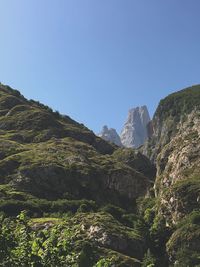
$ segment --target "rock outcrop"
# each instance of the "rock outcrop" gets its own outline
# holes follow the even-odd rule
[[[128,117],[120,136],[123,146],[131,148],[137,148],[142,145],[143,145],[146,140],[148,136],[148,131],[147,127],[149,122],[150,122],[150,118],[148,110],[146,106],[141,106],[143,107],[137,107],[129,110]]]
[[[145,145],[141,149],[152,161],[156,163],[157,173],[154,187],[157,203],[154,209],[156,214],[152,228],[156,226],[158,231],[158,225],[163,232],[158,234],[162,236],[165,231],[167,257],[169,261],[169,266],[197,266],[200,262],[198,259],[200,252],[199,232],[200,228],[199,224],[200,220],[200,143],[200,86],[197,85],[183,90],[170,95],[161,101],[158,107],[151,123],[153,132],[151,137]],[[170,230],[172,234],[169,234]]]
[[[117,145],[118,146],[122,146],[122,144],[120,138],[120,137],[115,129],[111,128],[109,128],[105,125],[106,126],[103,126],[102,130],[98,135],[98,136],[107,141],[111,143],[113,143]]]
[[[175,224],[187,214],[198,208],[199,205],[200,195],[198,187],[198,180],[200,161],[200,112],[194,111],[187,116],[185,120],[180,122],[177,127],[179,128],[178,132],[164,148],[162,149],[157,158],[157,176],[155,184],[155,194],[161,198],[160,212],[165,216],[168,224]],[[169,187],[169,191],[165,189]]]
[[[148,156],[152,161],[156,162],[158,154],[159,154],[166,144],[168,144],[177,133],[180,126],[180,122],[185,120],[186,116],[192,112],[195,108],[199,109],[200,87],[199,85],[195,85],[197,86],[190,87],[174,93],[161,100],[155,113],[152,120],[148,126],[148,128],[150,135],[150,140],[147,141],[141,149],[142,153]]]
[[[81,230],[84,231],[91,242],[95,242],[98,246],[103,247],[110,248],[115,251],[122,253],[126,252],[130,257],[134,257],[141,260],[143,254],[143,250],[145,246],[144,241],[141,237],[136,235],[135,231],[127,227],[122,227],[122,224],[115,220],[112,216],[102,212],[101,213],[91,214],[88,217],[84,216],[81,221],[82,221]],[[81,215],[77,216],[79,220]],[[106,228],[105,226],[106,223]]]
[[[184,189],[184,184],[195,182],[198,180],[194,181],[194,177],[198,176],[200,160],[200,93],[200,86],[195,86],[175,93],[170,95],[161,101],[152,120],[153,134],[146,144],[142,147],[141,151],[149,157],[152,161],[156,162],[157,171],[156,180],[154,185],[156,196],[160,198],[160,211],[165,218],[168,224],[175,224],[183,217],[199,205],[197,200],[199,195],[193,191],[194,201],[183,201],[183,191],[188,194]]]

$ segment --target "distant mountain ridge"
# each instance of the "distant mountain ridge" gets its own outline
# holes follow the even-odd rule
[[[110,128],[110,130],[106,125],[104,126],[103,126],[102,130],[98,135],[98,136],[107,141],[111,143],[113,143],[120,147],[123,146],[121,142],[120,136],[119,136],[117,132],[114,128]]]
[[[148,110],[146,106],[144,104],[144,106],[133,108],[129,110],[128,117],[126,123],[125,123],[120,136],[122,144],[126,147],[133,148],[137,148],[142,145],[143,145],[146,140],[148,136],[147,126],[150,121],[150,118]]]
[[[144,106],[133,108],[129,110],[128,117],[121,132],[120,137],[114,128],[109,129],[105,125],[102,130],[98,136],[105,140],[115,144],[119,146],[123,146],[129,148],[137,148],[144,144],[148,137],[148,125],[150,121],[150,116],[147,108],[144,104]]]

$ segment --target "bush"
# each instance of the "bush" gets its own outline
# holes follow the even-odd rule
[[[196,211],[192,212],[190,216],[190,220],[192,224],[200,225],[200,212],[199,211]]]
[[[154,198],[141,197],[137,199],[137,209],[138,213],[142,216],[144,216],[146,210],[149,209],[153,209],[156,204],[156,199]]]
[[[156,260],[152,253],[151,253],[149,249],[148,249],[147,253],[146,253],[142,262],[142,266],[140,267],[153,267],[157,266],[154,264],[156,264]]]
[[[92,205],[87,204],[83,203],[85,204],[81,204],[77,211],[78,212],[84,212],[82,213],[86,212],[89,212],[93,210],[91,206]]]
[[[152,252],[156,255],[161,256],[165,254],[166,247],[166,243],[171,235],[172,233],[172,229],[168,228],[166,225],[165,219],[161,216],[159,216],[157,215],[154,220],[153,223],[152,227],[150,229],[150,238],[151,246],[153,251]]]
[[[155,210],[152,208],[147,208],[144,213],[144,219],[145,221],[149,226],[152,225],[153,222],[155,217]]]
[[[187,267],[191,267],[196,266],[196,267],[200,266],[200,254],[191,250],[190,250],[186,248],[181,248],[181,249],[177,251],[175,263],[176,261],[176,264],[174,266],[180,267],[178,266]]]
[[[60,267],[65,266],[77,266],[77,260],[72,251],[71,241],[73,234],[69,228],[62,228],[62,226],[57,225],[47,230],[42,230],[36,233],[29,226],[27,217],[26,212],[22,212],[18,217],[12,220],[0,218],[1,222],[0,227],[0,266],[10,266],[14,267],[23,266],[33,266],[37,267],[54,266]],[[89,251],[85,248],[84,252],[88,255]]]
[[[94,267],[109,267],[114,266],[113,263],[112,257],[111,259],[101,259],[96,263]]]
[[[137,222],[140,218],[140,217],[136,215],[131,213],[132,214],[125,214],[122,216],[122,220],[121,220],[123,224],[129,227],[135,228],[135,226],[137,223]]]
[[[113,217],[119,221],[122,221],[122,217],[126,212],[125,210],[119,207],[115,206],[111,204],[109,204],[105,206],[101,209],[105,212],[110,213]]]
[[[93,251],[92,247],[89,242],[85,242],[82,249],[79,259],[79,267],[91,267],[93,266],[92,262],[93,264]]]
[[[26,201],[22,201],[10,199],[11,200],[1,200],[0,203],[0,212],[3,212],[9,216],[15,216],[19,214],[22,210],[24,210],[28,211],[30,216],[42,216],[44,212],[45,213],[57,213],[55,212],[63,213],[67,213],[69,212],[76,213],[78,210],[83,212],[96,211],[97,209],[96,203],[94,201],[86,200],[71,200],[59,199],[55,201],[51,201],[44,199],[30,199]]]

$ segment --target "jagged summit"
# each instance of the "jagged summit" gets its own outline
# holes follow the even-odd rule
[[[122,146],[122,144],[120,138],[120,137],[117,132],[114,128],[108,128],[108,126],[106,125],[104,125],[101,132],[98,135],[98,136],[107,141],[115,144],[118,146]]]
[[[146,106],[144,104],[144,106],[133,108],[129,110],[128,117],[126,123],[125,123],[121,133],[121,140],[122,144],[126,147],[129,147],[136,148],[144,144],[144,143],[148,136],[147,130],[147,126],[150,121],[150,118],[148,110]]]

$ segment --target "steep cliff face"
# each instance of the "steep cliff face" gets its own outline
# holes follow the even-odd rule
[[[200,150],[199,141],[200,121],[199,117],[200,111],[200,86],[195,86],[175,93],[162,100],[159,105],[152,122],[153,128],[153,134],[148,143],[144,145],[144,151],[146,148],[146,153],[152,160],[156,161],[157,171],[157,178],[154,186],[156,195],[161,198],[164,206],[164,212],[171,215],[169,219],[175,218],[171,222],[175,223],[180,216],[181,218],[181,209],[178,205],[178,201],[182,206],[184,215],[184,203],[179,199],[181,198],[172,194],[178,193],[175,189],[186,180],[192,179],[198,173],[199,167]],[[187,205],[191,205],[192,210],[192,203],[188,203]]]
[[[200,86],[198,85],[188,88],[187,88],[172,94],[165,98],[166,99],[161,100],[152,120],[148,125],[148,130],[150,139],[146,142],[142,148],[143,154],[147,155],[151,160],[155,162],[159,153],[164,146],[169,143],[171,139],[175,136],[179,128],[179,122],[185,120],[187,115],[191,113],[195,108],[199,109]]]
[[[159,234],[162,235],[164,228],[171,229],[172,235],[166,234],[166,246],[167,256],[169,260],[170,266],[196,266],[199,264],[198,257],[200,250],[199,233],[200,229],[199,225],[200,211],[200,121],[200,86],[195,86],[175,93],[162,100],[159,105],[151,124],[153,131],[152,135],[148,142],[143,146],[142,151],[152,159],[156,164],[157,171],[156,180],[154,186],[156,198],[156,205],[154,209],[156,216],[153,223],[152,230],[155,226],[163,225]]]
[[[141,106],[143,107],[132,108],[134,109],[129,110],[128,117],[126,122],[122,130],[121,135],[120,134],[122,144],[126,147],[133,148],[137,148],[142,145],[143,145],[148,136],[148,133],[147,126],[150,121],[150,117],[146,106]]]
[[[163,214],[165,214],[169,224],[171,223],[175,223],[186,213],[190,210],[184,206],[186,205],[190,205],[190,209],[193,210],[193,204],[188,202],[184,204],[178,189],[182,185],[187,181],[191,182],[194,176],[198,174],[199,166],[200,150],[199,141],[200,121],[199,117],[200,105],[200,86],[195,86],[175,93],[161,100],[152,122],[153,130],[153,134],[152,136],[142,149],[150,158],[156,162],[157,171],[157,175],[154,187],[156,195],[161,199],[161,209]],[[194,198],[198,199],[198,195],[194,194]]]
[[[105,125],[104,127],[103,125],[102,131],[97,135],[106,141],[108,141],[108,142],[116,144],[118,146],[122,146],[122,144],[120,138],[120,137],[115,129],[111,128],[109,128]]]
[[[155,189],[156,195],[161,199],[161,210],[164,215],[166,215],[167,222],[172,224],[176,223],[187,214],[199,207],[199,203],[200,195],[198,189],[198,183],[200,187],[199,165],[200,167],[200,112],[194,110],[183,121],[178,124],[178,130],[176,134],[166,146],[162,149],[157,158],[157,176],[155,184]]]

